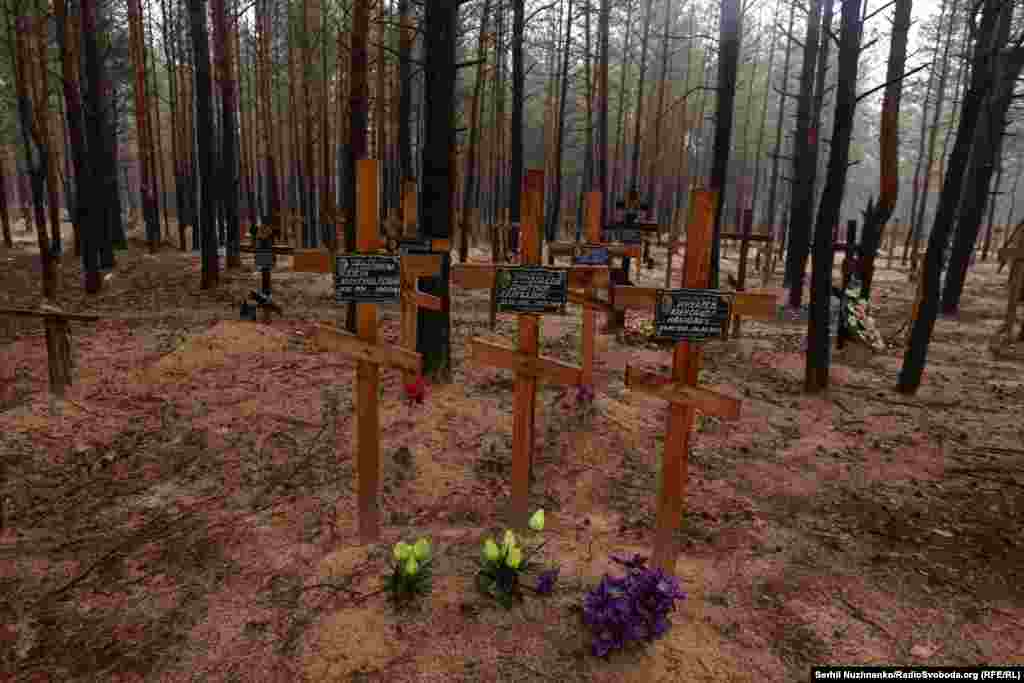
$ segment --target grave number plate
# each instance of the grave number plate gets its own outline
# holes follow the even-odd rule
[[[608,265],[610,261],[610,257],[608,249],[603,247],[586,247],[584,253],[575,258],[575,263],[581,265]]]
[[[527,313],[563,313],[567,302],[568,282],[568,270],[533,267],[498,268],[495,282],[497,307],[500,312]]]
[[[344,255],[336,257],[334,280],[335,284],[335,298],[337,302],[378,303],[397,302],[400,298],[400,258],[396,256],[372,255]]]
[[[260,270],[272,270],[275,264],[276,256],[271,250],[258,250],[254,252],[254,259],[256,267]]]
[[[680,341],[700,342],[721,336],[723,324],[729,318],[732,301],[732,296],[714,290],[698,289],[684,289],[662,290],[657,291],[657,305],[655,315],[655,336]]]

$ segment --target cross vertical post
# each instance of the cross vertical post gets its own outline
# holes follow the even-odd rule
[[[582,372],[582,383],[589,386],[593,384],[596,328],[596,312],[594,308],[585,304],[583,309]],[[587,240],[595,243],[600,242],[601,237],[600,220],[602,196],[600,192],[591,191],[585,194],[585,212],[584,219]],[[594,299],[596,290],[589,281],[584,290],[584,296],[586,300]]]
[[[529,484],[532,473],[537,378],[521,374],[516,377],[513,435],[512,475],[513,523],[519,526],[527,520]],[[540,265],[541,261],[539,234],[543,208],[544,170],[531,169],[526,172],[521,212],[522,216],[520,241],[522,265]],[[521,313],[518,317],[520,353],[539,356],[540,316]]]
[[[378,393],[379,389],[379,365],[370,361],[359,359],[357,367],[357,393],[356,410],[358,469],[358,497],[360,537],[364,543],[376,541],[380,535],[380,523],[377,496],[380,474]],[[357,161],[357,201],[356,252],[363,253],[374,251],[378,244],[379,176],[377,159],[362,159]],[[357,304],[357,336],[364,342],[375,345],[377,341],[377,306],[373,304]]]
[[[694,406],[679,405],[672,403],[669,408],[668,430],[664,445],[662,484],[658,499],[653,564],[667,571],[674,571],[677,552],[674,535],[680,527],[688,481],[688,454],[690,435],[695,415]],[[684,265],[684,287],[707,288],[710,272],[711,241],[717,192],[712,190],[694,192],[693,198],[696,203],[695,219],[688,228],[686,257]],[[672,380],[696,387],[701,358],[701,348],[684,341],[676,344],[673,354]]]

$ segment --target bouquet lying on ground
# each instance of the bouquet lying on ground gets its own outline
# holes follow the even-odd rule
[[[851,336],[861,341],[877,352],[885,350],[886,345],[871,315],[870,304],[867,298],[860,297],[854,288],[848,288],[846,292],[846,308],[845,313],[847,320],[847,327]]]
[[[675,602],[686,597],[677,579],[660,569],[646,566],[646,558],[635,554],[631,559],[614,556],[610,559],[628,569],[623,577],[615,577],[605,574],[600,583],[584,597],[583,620],[593,633],[592,651],[595,656],[604,657],[611,651],[624,648],[630,642],[653,641],[666,633],[670,626],[668,615],[675,608]]]

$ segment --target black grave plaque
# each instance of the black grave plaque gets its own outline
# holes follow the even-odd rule
[[[527,313],[563,313],[567,302],[568,282],[568,270],[534,267],[498,268],[495,282],[497,307],[500,312]]]
[[[658,289],[657,294],[657,304],[655,314],[655,336],[680,341],[701,342],[721,336],[724,322],[728,320],[732,301],[732,296],[715,290],[703,289],[680,289],[666,290]]]
[[[396,302],[400,300],[400,258],[396,256],[376,255],[343,255],[336,257],[334,280],[335,284],[335,298],[337,302],[378,303]]]

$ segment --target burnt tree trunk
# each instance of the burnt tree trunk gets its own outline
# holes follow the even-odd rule
[[[958,222],[943,289],[941,307],[944,314],[951,315],[957,312],[987,204],[993,175],[999,162],[999,153],[1006,120],[1013,98],[1014,86],[1024,64],[1019,58],[1012,54],[1004,58],[999,58],[994,66],[994,88],[986,99],[976,131],[970,165],[958,214]],[[997,45],[1001,48],[1007,44],[1010,24],[1010,14],[1004,16]]]
[[[832,293],[833,247],[833,228],[838,222],[845,189],[857,96],[856,89],[862,27],[861,0],[842,0],[835,113],[826,178],[815,227],[811,296],[805,375],[805,391],[811,393],[823,391],[829,386],[830,350],[830,304]]]
[[[789,305],[795,309],[801,305],[804,273],[803,269],[810,246],[810,227],[813,216],[814,180],[817,163],[817,144],[811,138],[816,132],[813,116],[813,94],[815,70],[818,55],[819,31],[821,24],[822,2],[832,2],[832,0],[809,0],[809,9],[806,32],[804,41],[793,153],[793,179],[791,193],[791,203],[787,237],[784,285],[790,287]]]
[[[731,144],[740,44],[740,0],[723,0],[721,8],[720,29],[720,46],[718,76],[718,98],[715,129],[714,153],[710,184],[710,188],[717,192],[716,206],[711,251],[710,287],[717,290],[719,282],[719,271],[720,237]]]
[[[880,140],[880,163],[881,171],[879,201],[865,211],[860,251],[862,287],[861,296],[869,299],[873,279],[875,259],[883,237],[885,225],[890,219],[895,209],[898,197],[899,179],[898,175],[899,155],[899,125],[900,103],[903,86],[900,77],[905,67],[911,12],[911,0],[896,0],[886,78],[887,86],[883,95]]]
[[[1013,9],[1002,6],[1001,0],[981,0],[981,17],[976,30],[976,40],[971,61],[969,82],[964,96],[957,130],[925,255],[917,317],[911,324],[910,337],[897,383],[897,390],[906,394],[914,394],[920,386],[927,358],[928,348],[938,313],[942,259],[955,223],[964,178],[975,133],[985,99],[993,87],[995,53],[999,49],[994,40],[1002,12]]]
[[[429,238],[448,239],[451,231],[453,206],[451,189],[454,184],[455,171],[450,153],[456,143],[453,122],[455,112],[456,56],[458,0],[428,0],[425,10],[425,89],[430,95],[424,114],[424,139],[422,149],[423,191],[420,195],[418,212],[422,235]],[[451,381],[451,337],[449,285],[450,253],[446,250],[443,254],[440,277],[422,279],[421,289],[442,299],[442,311],[418,308],[417,330],[417,351],[423,354],[423,373],[435,382]]]

